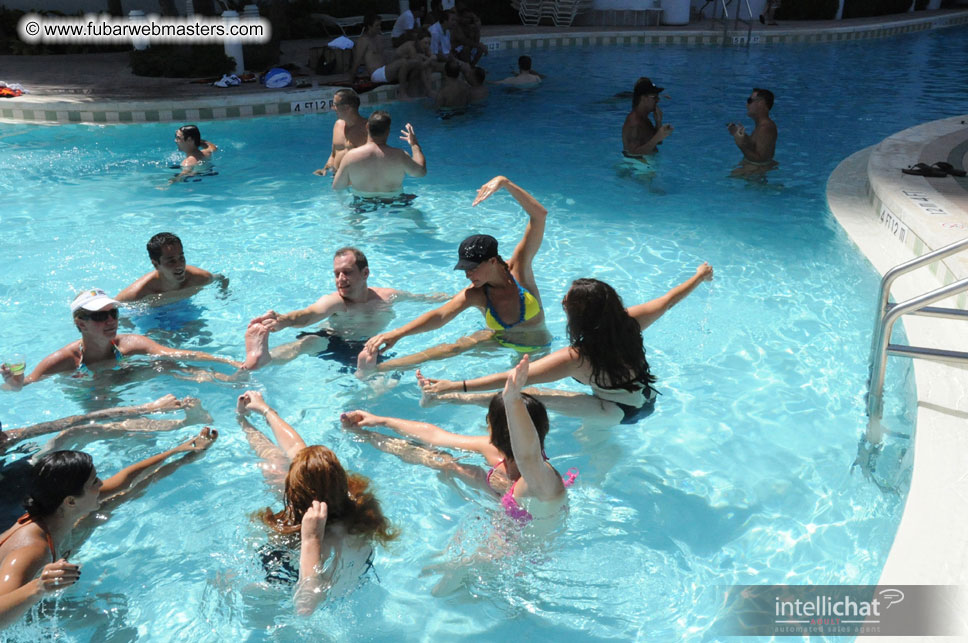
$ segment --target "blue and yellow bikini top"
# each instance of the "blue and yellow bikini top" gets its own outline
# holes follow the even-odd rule
[[[512,275],[510,275],[512,280],[518,289],[519,295],[519,306],[520,314],[519,319],[510,324],[506,324],[499,316],[497,312],[494,308],[488,293],[489,287],[485,283],[484,290],[487,306],[485,313],[485,322],[487,327],[492,330],[498,331],[510,329],[525,321],[532,319],[542,312],[541,305],[535,296],[521,286]]]

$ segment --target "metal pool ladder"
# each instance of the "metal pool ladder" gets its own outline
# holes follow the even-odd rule
[[[722,17],[717,19],[714,15],[712,22],[714,23],[721,20],[723,24],[723,44],[737,43],[737,39],[743,40],[738,44],[745,44],[749,46],[751,42],[752,22],[752,11],[750,5],[749,0],[737,0],[736,13],[734,19],[733,31],[738,30],[740,21],[747,26],[747,33],[745,38],[739,37],[735,37],[729,41],[729,7],[734,0],[718,0],[722,10]],[[745,5],[749,20],[740,19],[742,5]],[[707,4],[712,0],[708,0]]]
[[[968,311],[958,309],[933,307],[929,305],[968,290],[968,277],[900,303],[889,304],[890,286],[901,275],[953,255],[968,248],[968,237],[961,240],[893,267],[885,273],[881,281],[878,304],[878,316],[873,334],[869,363],[870,378],[868,383],[867,414],[871,419],[880,420],[883,412],[883,388],[887,356],[891,355],[953,363],[968,364],[968,352],[902,345],[889,343],[894,323],[905,313],[938,318],[968,320]]]

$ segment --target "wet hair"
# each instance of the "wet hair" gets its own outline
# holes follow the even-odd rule
[[[66,497],[83,495],[85,485],[94,469],[93,461],[90,455],[84,452],[69,450],[62,450],[52,452],[40,458],[31,470],[27,487],[27,493],[23,504],[31,519],[43,518],[53,514],[61,505]]]
[[[770,90],[758,88],[754,88],[753,90],[757,95],[759,97],[763,98],[768,110],[773,108],[774,102],[774,94]]]
[[[354,90],[347,88],[342,88],[344,89],[337,90],[334,95],[334,99],[338,97],[345,103],[358,109],[361,103],[359,96]]]
[[[389,135],[391,123],[391,118],[389,113],[383,110],[377,110],[372,113],[367,120],[367,126],[368,132],[372,138],[385,138]]]
[[[350,253],[353,254],[356,267],[361,271],[368,267],[368,261],[362,251],[354,247],[345,246],[339,249],[333,255],[334,260],[341,255]]]
[[[486,78],[486,70],[482,67],[473,67],[473,75],[479,85],[484,85]]]
[[[335,454],[325,446],[316,445],[303,448],[293,459],[286,477],[283,510],[274,513],[268,506],[261,512],[260,517],[269,527],[281,534],[299,533],[304,514],[311,507],[314,500],[327,503],[328,520],[340,522],[349,534],[365,535],[384,544],[396,538],[397,534],[383,514],[379,502],[369,490],[369,480],[357,474],[347,474]]]
[[[445,74],[448,78],[458,78],[460,74],[461,68],[460,63],[455,60],[451,59],[446,62],[444,70]]]
[[[518,58],[518,66],[521,71],[530,71],[532,66],[532,61],[530,57],[531,56],[523,55]]]
[[[189,139],[194,141],[196,147],[200,147],[202,139],[198,127],[194,125],[184,125],[177,130],[182,133],[183,137],[187,140]]]
[[[631,392],[643,386],[649,387],[657,380],[650,372],[642,342],[641,329],[637,321],[628,314],[620,297],[612,287],[600,280],[583,278],[575,280],[562,302],[567,316],[567,331],[571,347],[576,350],[582,363],[587,361],[592,367],[591,381],[602,388],[621,388]]]
[[[506,411],[502,394],[498,393],[491,398],[487,414],[487,421],[490,428],[490,443],[495,447],[509,460],[514,460],[509,431]],[[529,394],[521,393],[525,406],[537,432],[542,450],[544,449],[544,442],[549,429],[548,415],[544,404]]]
[[[151,237],[146,246],[149,257],[152,261],[159,261],[164,247],[175,244],[182,245],[181,239],[172,233],[166,232],[161,232]]]
[[[364,32],[368,30],[374,23],[379,21],[382,25],[382,19],[378,12],[370,11],[365,14],[364,19]]]

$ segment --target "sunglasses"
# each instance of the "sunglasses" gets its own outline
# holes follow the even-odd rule
[[[93,321],[99,323],[105,322],[109,317],[115,320],[117,320],[119,316],[119,309],[115,308],[111,309],[91,312],[77,316],[81,319]]]
[[[761,97],[748,97],[746,102],[748,103],[746,104],[750,104],[755,101],[761,99]]]

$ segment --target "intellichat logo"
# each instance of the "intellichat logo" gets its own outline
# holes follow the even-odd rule
[[[904,592],[895,588],[878,590],[876,597],[866,600],[856,600],[849,595],[839,596],[819,595],[809,600],[794,599],[786,600],[779,596],[775,597],[775,606],[776,624],[836,625],[854,623],[877,623],[883,611],[904,600]]]

